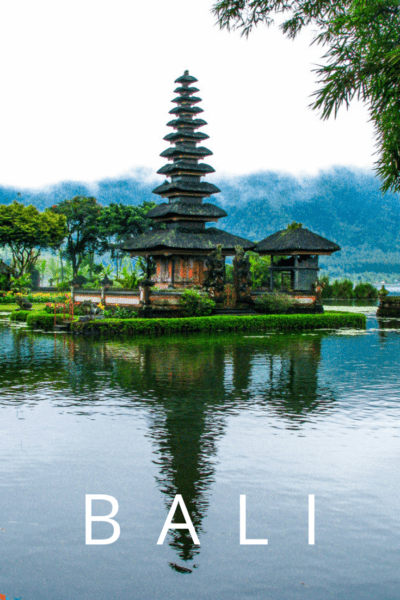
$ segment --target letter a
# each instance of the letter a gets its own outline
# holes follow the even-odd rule
[[[114,543],[120,537],[120,525],[112,518],[117,514],[119,506],[118,507],[118,502],[114,497],[107,495],[86,495],[86,545],[105,545]],[[113,534],[110,538],[100,539],[92,539],[92,522],[96,522],[109,522],[113,527]],[[112,510],[110,514],[105,516],[92,516],[92,500],[104,500],[110,502],[112,506]]]
[[[169,529],[188,529],[195,545],[200,545],[198,537],[182,497],[179,493],[175,497],[161,533],[157,542],[157,545],[162,545]],[[178,503],[182,511],[186,523],[171,523],[178,505]]]
[[[268,545],[268,539],[247,539],[246,536],[246,495],[240,495],[240,545]]]

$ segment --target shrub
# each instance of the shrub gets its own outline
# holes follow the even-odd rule
[[[358,283],[354,289],[354,297],[358,299],[370,299],[374,300],[378,299],[379,293],[375,286],[370,283],[366,282],[366,283]]]
[[[297,302],[289,296],[285,294],[277,293],[267,293],[256,299],[255,304],[255,310],[258,312],[268,314],[283,314],[287,313],[290,308]]]
[[[333,297],[333,287],[329,280],[329,275],[325,275],[320,277],[319,281],[320,283],[323,287],[321,295],[322,298],[329,299]]]
[[[30,313],[30,311],[24,310],[14,310],[16,311],[12,311],[10,315],[10,319],[14,321],[19,321],[26,322],[27,318]]]
[[[215,302],[209,298],[199,293],[198,291],[186,289],[183,293],[180,299],[180,305],[182,308],[186,317],[203,316],[209,316],[212,312],[215,307]]]
[[[38,293],[19,294],[27,298],[28,301],[34,303],[58,302],[64,302],[69,300],[70,295],[66,294],[59,294],[43,293],[38,292]],[[12,292],[7,292],[7,294],[3,296],[0,296],[0,304],[15,304],[17,295]]]
[[[232,332],[236,331],[241,332],[252,330],[262,331],[269,330],[337,329],[342,327],[359,328],[366,328],[366,316],[362,314],[350,313],[326,313],[323,314],[267,315],[247,316],[212,316],[208,317],[135,319],[112,319],[96,320],[85,322],[74,321],[71,325],[71,331],[78,334],[111,335],[136,335],[140,334],[153,335],[181,332],[185,333],[200,332],[207,332],[212,333],[218,331]]]
[[[104,315],[106,318],[129,319],[136,318],[137,314],[135,310],[123,307],[115,306],[117,307],[111,307],[104,310]]]
[[[332,297],[340,299],[350,299],[354,297],[353,288],[353,282],[347,279],[345,279],[340,281],[339,280],[335,280],[332,286]]]
[[[35,328],[39,328],[47,331],[53,329],[54,325],[54,316],[42,311],[30,311],[28,315],[26,321],[28,326]],[[56,323],[62,323],[63,320],[61,315],[56,315]]]

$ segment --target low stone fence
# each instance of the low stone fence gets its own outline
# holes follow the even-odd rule
[[[377,315],[379,317],[400,317],[400,296],[388,296],[384,297],[380,297],[379,308],[378,306]]]
[[[85,289],[83,290],[75,290],[74,295],[75,302],[82,302],[90,300],[94,303],[98,303],[103,302],[107,305],[117,305],[122,307],[143,306],[143,298],[140,291],[107,290],[103,294],[101,290],[93,290]],[[154,306],[174,308],[179,308],[179,302],[182,292],[177,291],[157,290],[152,289],[150,293],[150,304]]]

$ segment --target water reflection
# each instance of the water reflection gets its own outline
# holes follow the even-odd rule
[[[335,404],[333,392],[318,379],[323,334],[261,337],[177,338],[154,340],[99,341],[62,336],[38,335],[19,329],[2,332],[4,340],[0,350],[2,363],[8,368],[0,374],[0,387],[3,391],[3,402],[37,402],[50,397],[57,406],[73,407],[78,414],[89,414],[111,408],[116,415],[133,409],[145,410],[148,420],[148,433],[154,445],[154,461],[158,468],[157,484],[165,499],[167,513],[176,494],[182,495],[200,539],[209,504],[209,498],[217,464],[217,446],[219,438],[224,434],[228,417],[246,410],[262,410],[267,414],[278,416],[286,428],[301,429],[306,422],[332,412]],[[167,539],[182,561],[192,561],[201,548],[194,546],[188,530],[172,530]],[[175,522],[184,522],[179,508],[175,517]],[[21,386],[21,364],[23,373]]]

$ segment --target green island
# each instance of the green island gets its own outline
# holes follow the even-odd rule
[[[266,331],[281,331],[322,329],[355,328],[366,328],[366,318],[364,314],[350,313],[327,313],[323,314],[309,315],[266,315],[230,316],[225,315],[201,317],[162,318],[144,319],[140,318],[126,319],[115,319],[93,320],[85,322],[74,320],[71,324],[71,332],[75,334],[114,335],[159,334],[184,332],[188,333],[207,332],[242,332],[255,330]],[[54,326],[54,316],[42,311],[25,311],[21,310],[10,312],[10,320],[25,322],[32,328],[47,330],[52,330]],[[62,316],[57,314],[57,324],[62,324]]]

